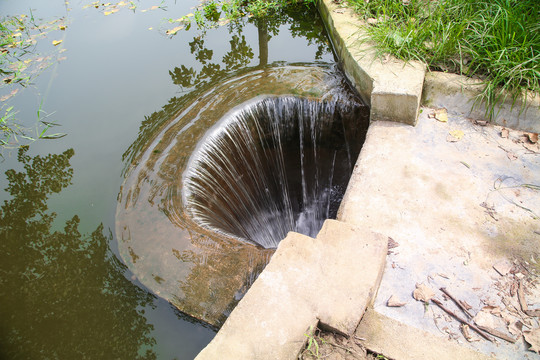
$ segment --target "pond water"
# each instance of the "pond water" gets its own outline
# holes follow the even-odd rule
[[[49,26],[24,58],[31,64],[47,64],[27,87],[3,84],[1,98],[17,89],[17,93],[0,104],[3,110],[12,105],[19,123],[30,129],[35,128],[39,110],[41,120],[58,123],[47,132],[67,134],[59,139],[34,141],[26,152],[4,148],[1,171],[0,250],[0,358],[120,358],[191,359],[215,336],[215,329],[182,313],[148,291],[119,259],[115,233],[115,217],[119,192],[128,168],[167,121],[204,92],[226,79],[253,70],[287,66],[332,66],[334,59],[315,10],[303,8],[267,19],[263,24],[253,19],[205,30],[193,26],[172,36],[166,33],[180,24],[168,22],[193,12],[199,1],[145,0],[90,6],[91,1],[0,0],[1,16],[25,14],[41,25],[62,18],[55,26]],[[63,40],[55,46],[52,42]]]

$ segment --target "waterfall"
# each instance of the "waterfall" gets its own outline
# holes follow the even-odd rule
[[[366,127],[365,106],[350,100],[341,99],[325,101],[289,96],[274,96],[256,99],[232,111],[211,128],[191,157],[183,178],[184,185],[183,189],[184,203],[189,214],[202,227],[268,248],[275,248],[290,230],[310,236],[315,236],[326,219],[335,217],[357,157],[361,148]]]

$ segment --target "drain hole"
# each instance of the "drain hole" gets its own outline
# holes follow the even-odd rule
[[[197,223],[205,228],[257,244],[265,248],[274,248],[291,230],[310,236],[315,236],[326,219],[335,217],[353,168],[363,143],[368,124],[369,110],[365,105],[349,101],[320,101],[290,96],[264,98],[244,106],[223,119],[211,130],[190,160],[190,164],[184,176],[184,189],[185,203],[188,211]]]

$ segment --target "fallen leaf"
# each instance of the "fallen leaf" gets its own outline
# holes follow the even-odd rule
[[[448,121],[447,110],[444,108],[440,108],[438,109],[437,109],[432,113],[428,115],[428,117],[433,118],[441,122],[446,122]]]
[[[471,310],[472,308],[472,306],[465,301],[463,300],[459,300],[459,302],[463,308],[465,308],[467,310]]]
[[[178,31],[183,29],[185,27],[181,26],[178,26],[174,28],[166,31],[166,34],[169,35],[173,35],[177,33]]]
[[[493,314],[488,310],[490,309],[483,308],[482,310],[477,313],[473,320],[478,326],[481,326],[489,328],[496,328],[497,326],[496,320],[497,320]]]
[[[497,316],[498,316],[501,314],[501,310],[499,306],[488,305],[484,307],[483,306],[482,311],[485,311]]]
[[[531,144],[527,143],[523,143],[522,145],[528,150],[532,152],[536,153],[540,152],[540,147],[538,143]]]
[[[501,131],[501,134],[500,134],[502,138],[508,138],[509,134],[509,130],[505,128],[504,127]]]
[[[463,131],[459,130],[454,130],[450,131],[448,136],[447,137],[447,141],[450,142],[456,142],[460,140],[461,140],[464,135]]]
[[[538,133],[527,133],[526,135],[531,143],[536,144],[538,141]]]
[[[52,43],[55,47],[56,46],[62,43],[64,41],[62,40],[53,40]]]
[[[388,299],[387,304],[387,306],[390,307],[401,307],[405,305],[406,305],[406,303],[399,300],[399,298],[394,295],[393,295]]]
[[[520,336],[522,333],[523,323],[520,321],[516,321],[511,323],[508,325],[508,331],[513,335],[515,335]]]
[[[499,274],[503,276],[507,275],[510,271],[512,269],[513,265],[511,262],[506,259],[501,259],[494,264],[493,267]]]
[[[523,332],[523,336],[527,343],[531,345],[529,349],[527,350],[535,352],[540,355],[540,328],[538,328],[531,331],[529,331]]]
[[[413,298],[419,301],[429,302],[435,295],[434,291],[430,288],[422,283],[423,284],[418,284],[417,283],[416,288],[413,292]]]
[[[511,152],[508,152],[506,153],[508,158],[512,161],[513,161],[519,158],[518,157],[518,156]]]

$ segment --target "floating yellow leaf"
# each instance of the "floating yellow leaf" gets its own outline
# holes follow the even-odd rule
[[[123,6],[127,5],[127,3],[123,1],[119,1],[121,2],[117,3],[117,6]]]
[[[172,35],[176,34],[179,30],[183,29],[183,26],[178,26],[174,28],[166,31],[167,36],[168,35]]]
[[[63,31],[66,30],[67,27],[65,25],[61,25],[60,24],[59,29]]]
[[[148,30],[153,30],[153,27],[149,27]]]
[[[62,43],[64,41],[62,40],[53,40],[52,43],[55,47],[56,46]]]
[[[23,34],[19,32],[15,33],[11,36],[15,37],[19,37]]]
[[[195,15],[192,13],[188,13],[190,14],[185,15],[185,17],[191,17]]]

